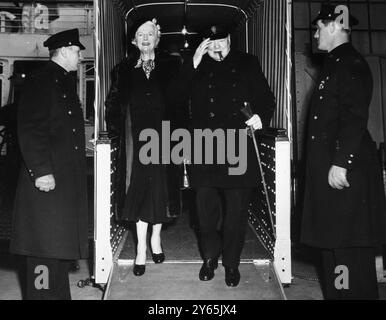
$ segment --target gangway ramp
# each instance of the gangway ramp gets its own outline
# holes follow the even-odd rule
[[[202,263],[197,243],[197,238],[193,228],[189,223],[188,215],[184,214],[172,224],[166,227],[162,234],[163,246],[166,257],[165,263],[159,264],[154,264],[151,259],[151,255],[149,251],[145,274],[139,277],[135,276],[132,271],[135,257],[135,242],[130,230],[118,259],[114,263],[112,273],[105,294],[105,299],[114,300],[281,300],[286,298],[275,268],[266,251],[254,234],[251,227],[248,227],[245,244],[242,254],[242,260],[239,268],[241,275],[240,284],[236,287],[227,287],[225,283],[225,272],[220,259],[218,267],[215,272],[215,277],[210,281],[199,281],[198,276]]]

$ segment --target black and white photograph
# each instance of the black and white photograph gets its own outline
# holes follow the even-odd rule
[[[0,1],[0,300],[123,300],[132,302],[144,319],[245,319],[256,301],[311,300],[386,300],[386,0],[91,0]]]

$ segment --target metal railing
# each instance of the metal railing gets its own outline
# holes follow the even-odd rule
[[[47,34],[51,34],[73,28],[78,28],[81,35],[87,35],[91,34],[94,26],[94,12],[92,4],[71,5],[48,3],[49,4],[29,3],[11,6],[0,3],[0,33]]]

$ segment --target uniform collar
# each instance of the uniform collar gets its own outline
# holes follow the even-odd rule
[[[346,53],[351,51],[353,47],[352,47],[351,43],[347,42],[338,46],[328,53],[328,58],[338,58],[345,55]]]
[[[54,70],[56,72],[63,75],[64,76],[66,76],[70,73],[67,71],[61,66],[55,62],[51,60],[50,59],[49,64]]]

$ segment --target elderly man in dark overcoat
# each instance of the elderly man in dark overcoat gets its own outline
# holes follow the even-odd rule
[[[385,199],[379,163],[377,157],[376,146],[367,129],[369,106],[372,96],[373,80],[368,64],[349,42],[349,28],[358,21],[350,15],[345,16],[332,5],[325,5],[314,21],[318,27],[315,36],[318,43],[318,48],[328,52],[313,94],[309,118],[306,175],[306,184],[301,239],[303,243],[321,249],[322,254],[324,295],[326,299],[374,299],[378,297],[375,263],[375,248],[381,241],[382,231],[382,217],[385,207]]]
[[[220,25],[211,27],[203,32],[204,39],[197,48],[193,58],[187,59],[183,66],[180,95],[187,95],[190,99],[191,129],[198,129],[223,130],[227,139],[227,130],[235,133],[235,144],[229,148],[225,147],[225,153],[241,151],[240,156],[246,160],[245,170],[241,170],[236,174],[230,174],[229,168],[234,167],[227,159],[224,164],[214,159],[213,164],[208,163],[196,164],[192,158],[191,179],[192,186],[196,188],[196,202],[201,248],[204,261],[199,273],[199,279],[203,281],[211,280],[218,265],[218,258],[222,254],[222,263],[225,268],[225,281],[228,286],[238,286],[240,279],[240,274],[238,268],[244,241],[247,223],[247,208],[252,188],[258,185],[260,177],[256,155],[253,146],[252,140],[246,136],[247,142],[247,150],[242,150],[239,138],[239,128],[245,130],[246,125],[258,129],[269,126],[275,104],[274,97],[263,74],[257,57],[231,49],[230,28]],[[241,110],[245,102],[249,102],[253,116],[247,120]],[[212,152],[215,158],[219,147],[214,143]],[[222,234],[218,232],[218,224],[222,221]]]
[[[15,201],[12,236],[10,249],[12,253],[27,256],[27,282],[25,299],[71,299],[68,275],[69,261],[84,258],[88,256],[86,170],[84,125],[83,114],[76,89],[76,77],[70,72],[77,70],[80,51],[86,48],[79,42],[79,33],[77,29],[71,29],[53,35],[44,42],[44,46],[49,48],[51,60],[41,69],[31,75],[24,88],[18,110],[18,136],[23,162],[20,173]]]

